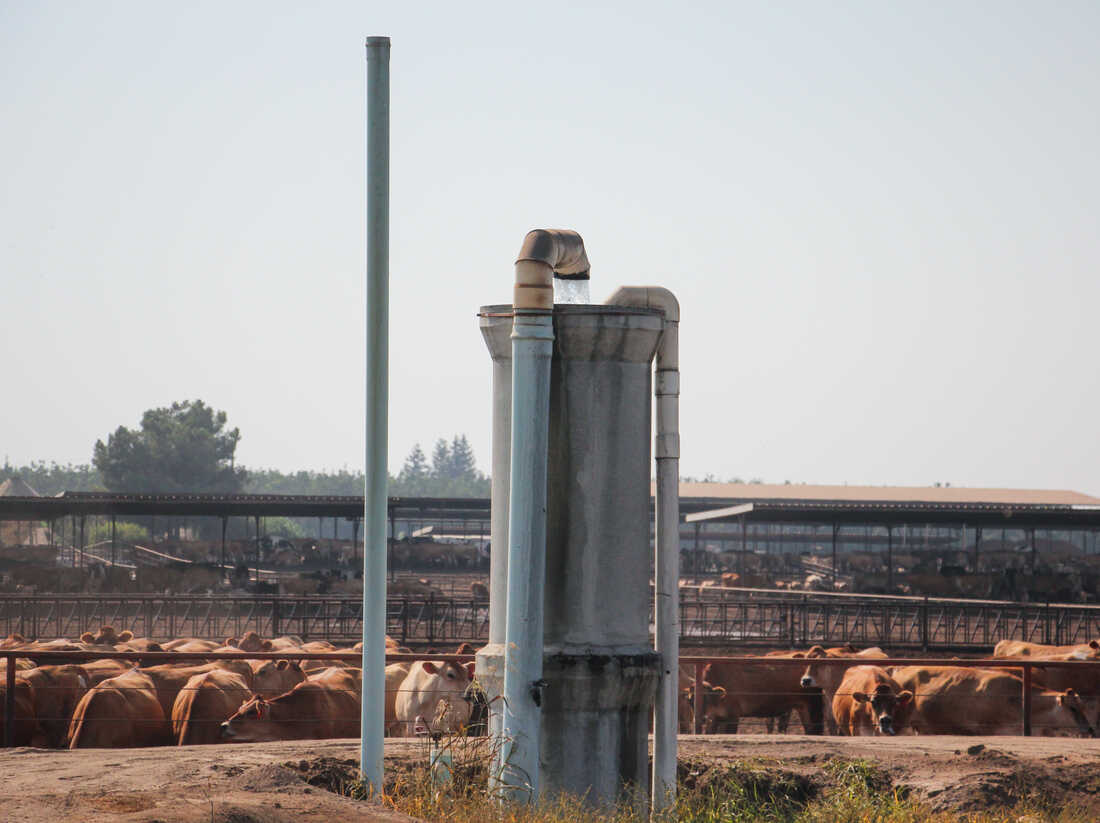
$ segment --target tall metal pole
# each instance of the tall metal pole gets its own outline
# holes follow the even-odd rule
[[[387,484],[388,406],[389,154],[389,82],[390,38],[381,36],[367,38],[367,273],[366,296],[366,430],[363,577],[363,693],[361,723],[361,772],[375,793],[380,794],[383,787],[383,748],[385,689],[385,637]]]

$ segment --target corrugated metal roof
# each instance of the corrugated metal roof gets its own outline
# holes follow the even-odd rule
[[[1073,491],[1055,490],[985,489],[981,488],[959,487],[859,486],[839,485],[717,483],[716,483],[680,483],[681,498],[714,498],[751,501],[760,500],[789,500],[902,503],[1024,505],[1065,506],[1078,505],[1100,505],[1100,498]]]

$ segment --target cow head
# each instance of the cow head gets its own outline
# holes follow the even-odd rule
[[[872,695],[861,692],[855,692],[851,695],[856,702],[870,708],[877,731],[884,734],[893,735],[904,726],[911,708],[913,694],[909,691],[903,691],[895,695],[889,685],[880,683]]]
[[[1075,690],[1071,688],[1058,695],[1057,700],[1058,705],[1069,713],[1073,719],[1076,726],[1081,735],[1093,738],[1097,737],[1096,729],[1088,721],[1082,701]]]
[[[703,691],[702,704],[702,729],[704,734],[712,734],[716,733],[720,724],[734,716],[729,703],[727,691],[724,687],[711,684],[704,681],[702,685]],[[690,699],[694,701],[694,689],[689,687]]]
[[[274,738],[264,735],[266,723],[270,718],[270,704],[261,697],[255,696],[245,701],[237,711],[231,717],[221,724],[221,740],[228,742],[255,742]]]
[[[253,690],[256,695],[269,699],[283,693],[290,691],[296,684],[305,680],[306,676],[299,663],[281,659],[277,661],[268,660],[254,670],[253,679]]]
[[[812,663],[804,671],[799,684],[804,688],[815,688],[819,685],[817,681],[816,672],[816,668]],[[820,659],[828,656],[827,651],[821,645],[815,645],[803,655],[806,659]]]
[[[470,719],[472,697],[468,692],[474,670],[473,662],[464,665],[448,662],[421,661],[420,666],[426,679],[418,685],[425,699],[423,715],[431,717],[432,730],[449,733],[458,732]]]

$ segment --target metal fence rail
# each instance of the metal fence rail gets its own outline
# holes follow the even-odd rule
[[[822,595],[777,596],[773,593],[729,590],[716,595],[688,591],[681,599],[682,640],[694,644],[754,647],[849,643],[931,651],[985,650],[1002,638],[1061,645],[1087,642],[1100,636],[1100,608],[1087,606],[1023,604],[986,601]],[[252,630],[267,638],[290,634],[306,639],[352,642],[362,637],[362,603],[358,597],[334,596],[52,595],[0,595],[0,635],[19,634],[28,638],[76,637],[105,625],[155,639],[184,637],[227,638]],[[404,597],[388,599],[386,634],[404,644],[483,642],[488,637],[488,602],[480,599]]]

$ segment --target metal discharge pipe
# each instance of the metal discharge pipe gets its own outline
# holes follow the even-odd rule
[[[679,386],[678,345],[679,303],[671,291],[658,287],[621,287],[606,301],[610,305],[661,309],[664,313],[664,324],[656,355],[656,375],[654,390],[657,409],[655,449],[656,471],[655,578],[654,582],[655,650],[661,656],[662,667],[655,700],[652,776],[652,804],[655,812],[669,807],[675,798],[677,763],[680,616],[679,611],[679,570],[680,556],[678,475],[680,450],[678,416]]]
[[[367,250],[366,317],[366,424],[363,580],[363,623],[361,731],[360,770],[374,792],[380,794],[383,787],[385,672],[386,564],[388,410],[388,301],[389,183],[389,78],[390,38],[370,36],[367,40]]]
[[[515,802],[531,802],[538,799],[542,688],[545,563],[550,374],[553,345],[553,274],[582,274],[590,268],[580,235],[567,230],[537,230],[527,233],[515,265],[514,306],[512,341],[512,401],[508,544],[507,598],[499,775],[504,797]]]

